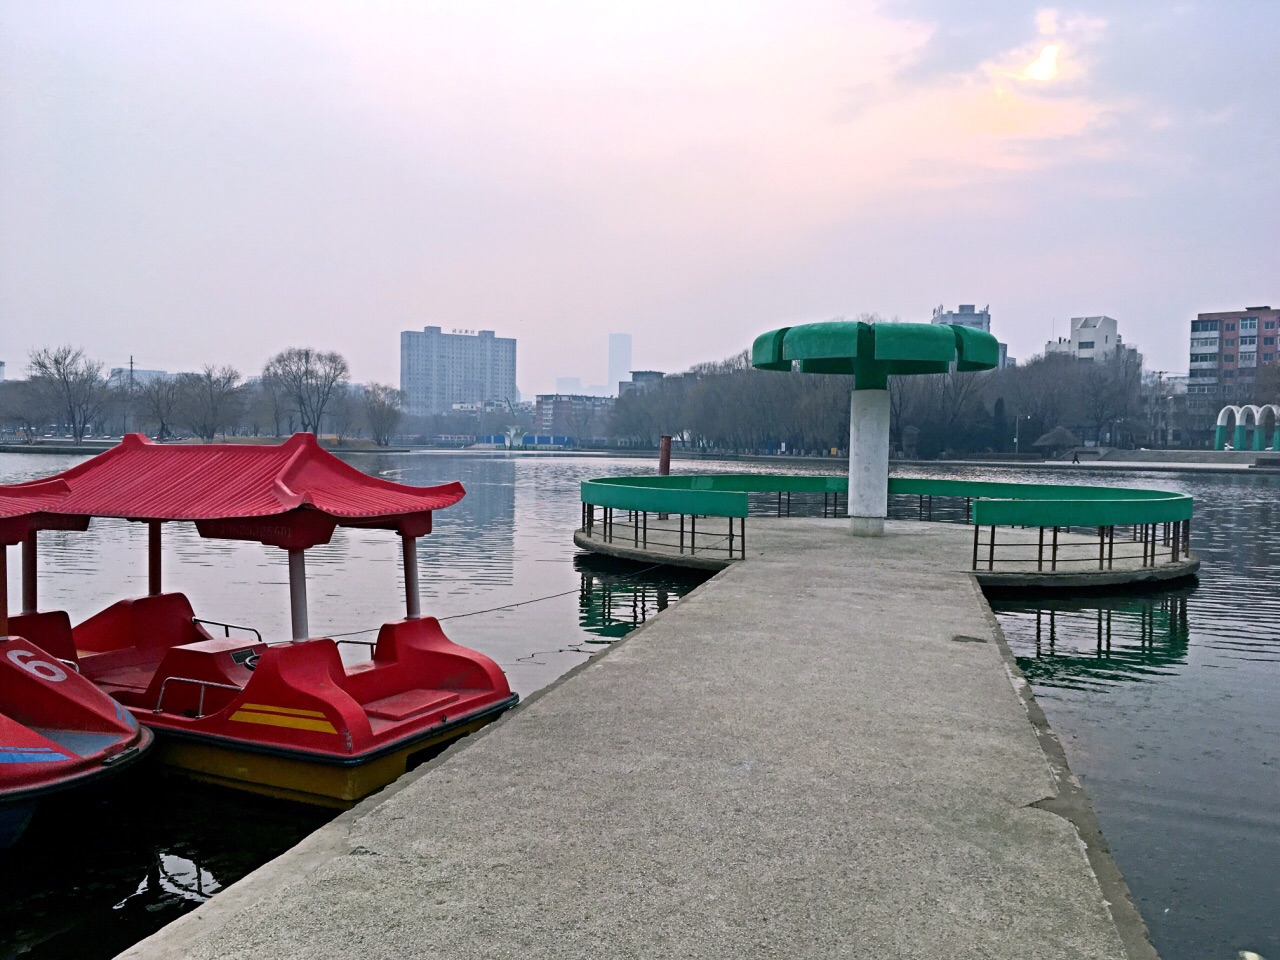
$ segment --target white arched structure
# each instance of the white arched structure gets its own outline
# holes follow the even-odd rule
[[[1242,406],[1227,405],[1222,408],[1218,416],[1215,432],[1214,449],[1222,451],[1226,447],[1229,426],[1233,424],[1232,445],[1235,450],[1249,449],[1248,431],[1251,426],[1253,430],[1252,448],[1256,450],[1271,449],[1280,450],[1280,404],[1267,404],[1260,406],[1247,404]],[[1271,418],[1271,444],[1266,443],[1266,419],[1269,414]]]

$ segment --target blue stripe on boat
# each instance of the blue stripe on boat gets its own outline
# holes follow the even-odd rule
[[[4,747],[0,746],[0,764],[57,762],[72,759],[65,754],[46,748],[30,748]]]

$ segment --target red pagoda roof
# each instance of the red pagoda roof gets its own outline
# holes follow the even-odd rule
[[[300,524],[311,530],[326,527],[320,514],[333,519],[327,525],[330,534],[334,525],[384,527],[417,536],[430,531],[430,512],[456,504],[466,493],[459,482],[427,487],[404,485],[365,474],[321,448],[312,434],[297,434],[281,445],[221,444],[156,444],[139,434],[128,434],[119,445],[51,478],[0,487],[0,519],[35,514],[50,516],[111,517],[138,520],[180,520],[200,522],[201,535],[276,542],[282,529]],[[229,526],[213,522],[286,516],[293,514],[297,522],[271,524],[278,536],[265,537],[249,532],[255,525]]]

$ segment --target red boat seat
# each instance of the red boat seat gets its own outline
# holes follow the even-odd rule
[[[72,632],[75,645],[78,649],[82,673],[129,706],[154,706],[145,701],[145,696],[167,650],[175,646],[210,639],[209,634],[193,622],[194,612],[184,593],[170,593],[118,601],[76,626]]]
[[[436,690],[414,689],[401,693],[362,704],[368,716],[379,719],[397,721],[424,714],[459,700],[458,694]]]
[[[75,663],[78,659],[69,617],[67,613],[59,610],[14,615],[9,617],[9,635],[23,637],[55,658]]]
[[[372,660],[347,667],[343,686],[352,697],[367,708],[374,703],[397,701],[398,697],[416,695],[416,691],[442,693],[452,692],[461,693],[494,690],[505,686],[505,678],[496,664],[470,650],[457,646],[447,638],[435,617],[386,623],[379,632]]]
[[[158,660],[169,647],[211,639],[210,635],[201,627],[193,622],[194,612],[188,599],[181,593],[170,593],[118,601],[75,627],[73,631],[76,647],[83,653],[96,653],[132,648],[150,650],[150,656]]]

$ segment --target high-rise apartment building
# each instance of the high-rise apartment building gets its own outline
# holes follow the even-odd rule
[[[422,332],[408,331],[401,332],[401,388],[407,399],[407,412],[413,415],[433,415],[450,411],[454,403],[474,403],[491,400],[518,402],[519,396],[516,384],[516,339],[496,337],[494,331],[456,331],[446,334],[438,326],[426,326]]]
[[[608,359],[608,388],[611,394],[620,392],[619,383],[628,379],[631,367],[632,353],[632,338],[630,334],[620,333],[609,334]]]

